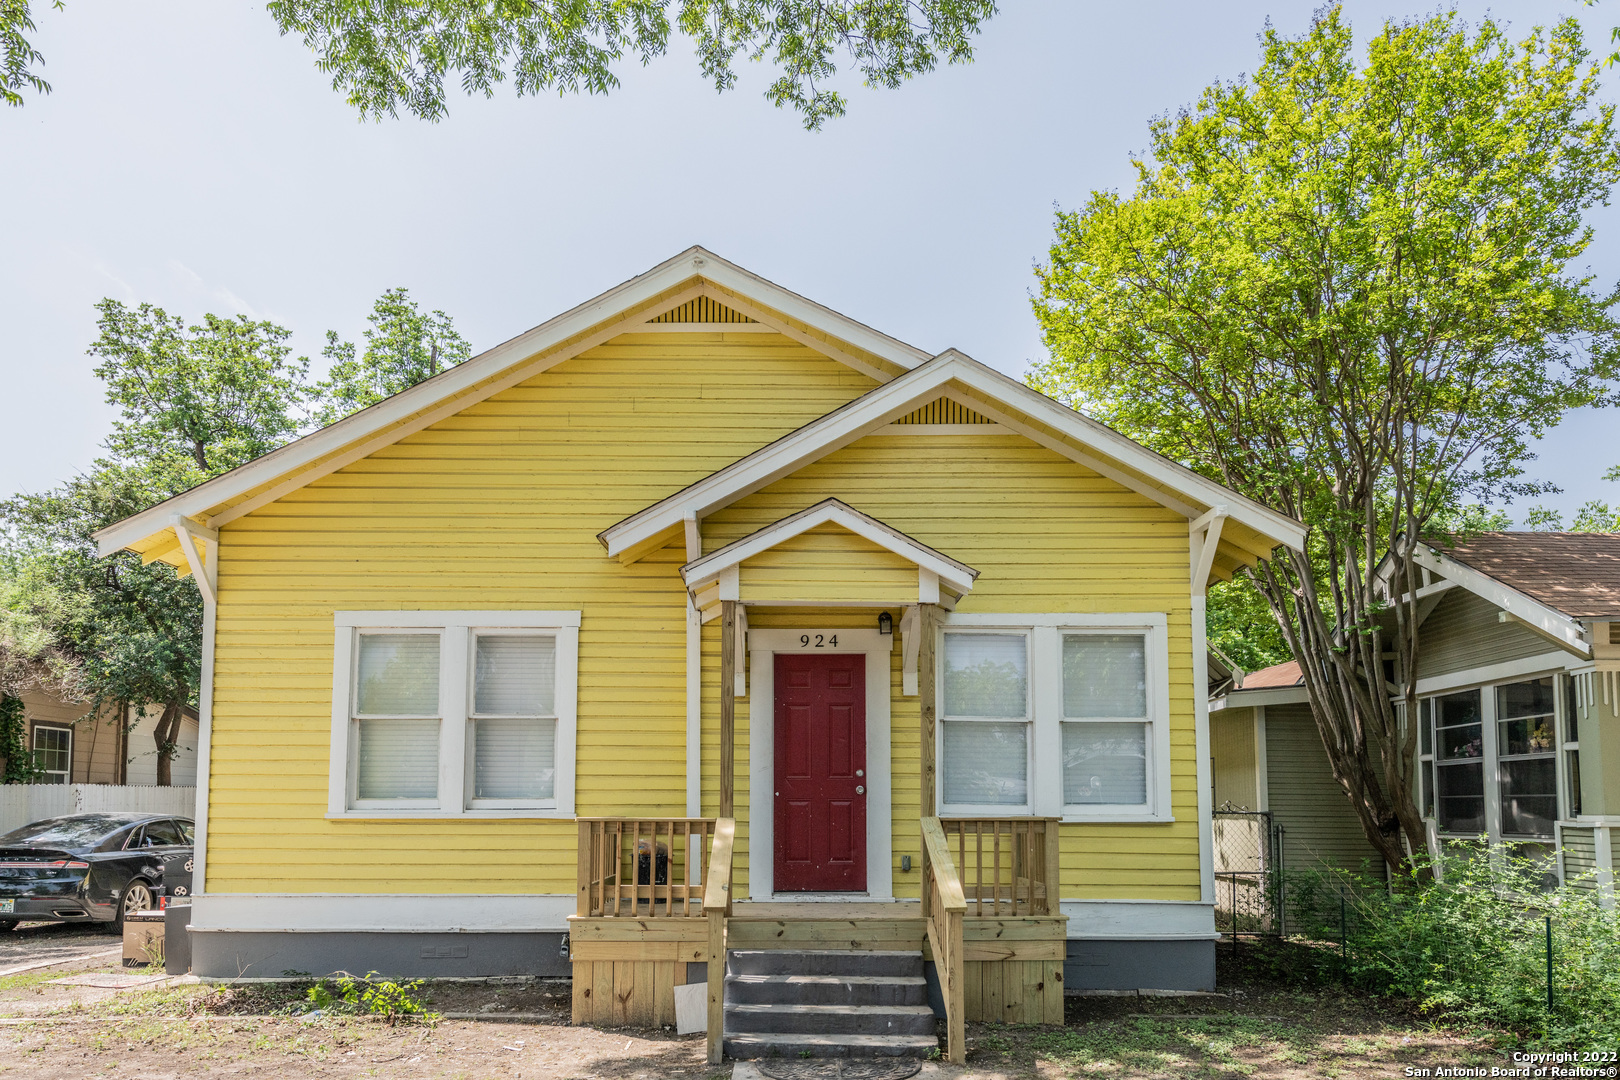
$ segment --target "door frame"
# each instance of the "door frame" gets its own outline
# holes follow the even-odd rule
[[[894,637],[872,629],[802,628],[798,629],[750,629],[747,634],[750,663],[749,694],[749,767],[750,783],[748,836],[750,899],[764,902],[778,897],[774,890],[774,805],[775,723],[774,658],[777,653],[819,652],[825,654],[865,654],[867,808],[866,812],[867,900],[893,900],[892,862],[891,711],[891,659]],[[815,650],[802,649],[798,638],[806,633],[838,637],[839,645]],[[828,899],[844,899],[852,894],[828,893]],[[806,899],[805,894],[788,894],[792,899]]]

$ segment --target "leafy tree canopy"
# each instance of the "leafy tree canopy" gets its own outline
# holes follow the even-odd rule
[[[1396,866],[1427,843],[1410,791],[1416,725],[1402,727],[1381,684],[1386,672],[1410,687],[1417,643],[1414,600],[1389,606],[1415,577],[1412,548],[1440,511],[1459,502],[1551,489],[1524,478],[1530,443],[1572,407],[1612,404],[1616,359],[1615,296],[1572,267],[1592,240],[1582,212],[1607,200],[1620,172],[1612,106],[1601,104],[1577,23],[1569,19],[1516,43],[1491,19],[1471,29],[1452,12],[1382,26],[1359,67],[1349,24],[1333,7],[1295,39],[1268,28],[1254,76],[1209,87],[1196,105],[1153,122],[1133,193],[1096,192],[1081,209],[1061,212],[1034,305],[1051,355],[1031,380],[1168,456],[1310,524],[1309,550],[1265,563],[1254,577],[1289,650],[1304,662],[1305,685],[1334,770],[1375,846]],[[1385,551],[1395,554],[1395,580],[1387,585],[1377,571]]]
[[[342,341],[336,333],[329,330],[324,354],[330,362],[328,378],[317,385],[316,394],[320,404],[315,415],[317,424],[325,426],[365,408],[470,358],[470,344],[456,332],[452,319],[442,311],[423,313],[404,287],[389,289],[377,300],[369,317],[370,327],[364,331],[365,347],[357,356],[354,343]]]
[[[939,65],[972,61],[972,39],[997,9],[991,0],[326,0],[272,0],[266,6],[283,34],[297,34],[317,56],[317,65],[363,117],[397,116],[400,111],[434,121],[446,115],[446,78],[459,83],[464,92],[492,97],[498,85],[509,80],[519,96],[546,92],[606,94],[620,85],[616,70],[628,53],[644,65],[667,52],[672,29],[692,39],[701,73],[721,92],[735,87],[737,58],[770,63],[778,73],[764,96],[778,107],[792,107],[811,131],[847,111],[846,96],[831,86],[841,63],[857,68],[867,86],[892,88]],[[0,0],[0,99],[20,106],[23,91],[50,92],[36,69],[44,60],[27,40],[34,29],[27,0]]]

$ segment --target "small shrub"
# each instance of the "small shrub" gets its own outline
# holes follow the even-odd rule
[[[1426,1011],[1505,1030],[1514,1040],[1564,1049],[1604,1049],[1620,1044],[1620,910],[1602,907],[1588,881],[1558,885],[1548,882],[1545,865],[1503,850],[1471,845],[1455,847],[1436,859],[1418,859],[1410,876],[1388,883],[1365,876],[1331,873],[1290,874],[1287,889],[1292,930],[1337,947],[1320,949],[1323,972],[1358,990],[1408,997]],[[1547,918],[1552,926],[1553,992],[1551,1009],[1547,1000]]]
[[[381,978],[372,970],[363,979],[344,972],[335,973],[329,988],[327,981],[318,982],[307,991],[305,1004],[311,1010],[379,1016],[387,1019],[391,1027],[402,1020],[434,1020],[438,1017],[428,1010],[425,1000],[418,996],[423,985],[421,980],[398,982]]]

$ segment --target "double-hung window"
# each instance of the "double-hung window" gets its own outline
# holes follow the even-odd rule
[[[1582,814],[1582,799],[1580,769],[1578,696],[1575,677],[1567,674],[1562,679],[1563,712],[1565,728],[1563,738],[1566,800],[1565,805],[1567,818],[1576,818]]]
[[[1169,820],[1167,636],[1163,614],[952,615],[943,629],[940,666],[939,810],[945,814],[1038,814],[1076,820]]]
[[[1501,832],[1505,837],[1552,839],[1558,809],[1555,746],[1555,712],[1553,680],[1549,677],[1496,687],[1496,721],[1498,769],[1498,793],[1501,810]]]
[[[336,618],[332,767],[329,806],[331,816],[490,815],[572,816],[573,810],[573,764],[579,612],[415,612],[338,612]]]
[[[1024,810],[1030,805],[1030,700],[1027,632],[949,632],[945,634],[942,688],[943,797],[946,805],[961,809]]]
[[[1420,704],[1421,800],[1424,813],[1434,818],[1439,835],[1450,837],[1543,841],[1552,839],[1559,808],[1557,722],[1554,678],[1544,677],[1425,698]],[[1578,789],[1569,789],[1570,804],[1579,804]]]
[[[71,775],[72,747],[72,729],[64,726],[37,724],[33,727],[32,746],[35,768],[39,771],[41,783],[69,784]]]

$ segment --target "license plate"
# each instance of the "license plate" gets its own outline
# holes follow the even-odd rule
[[[0,914],[10,914],[15,912],[15,901],[12,899],[0,899]]]

